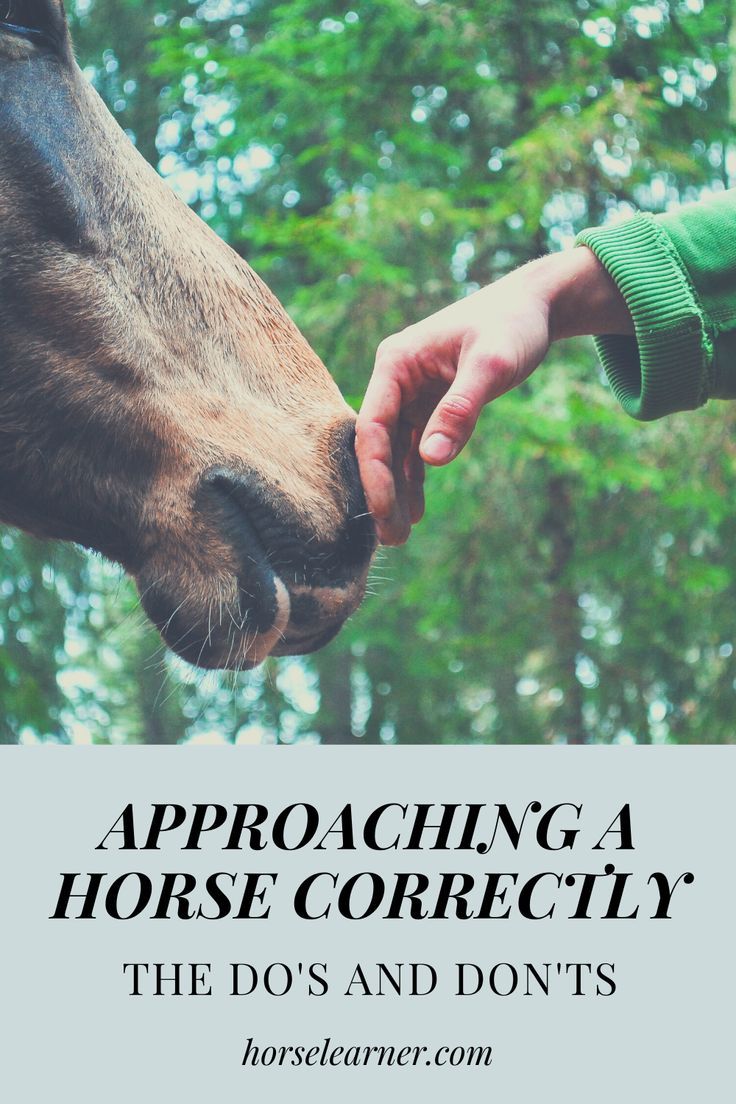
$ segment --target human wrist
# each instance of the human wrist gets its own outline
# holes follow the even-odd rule
[[[550,341],[582,335],[629,334],[634,333],[634,324],[625,300],[608,272],[592,251],[584,245],[572,249],[550,254],[529,266],[530,274],[536,280],[548,313]]]

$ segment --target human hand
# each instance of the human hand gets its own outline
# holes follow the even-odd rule
[[[356,449],[367,505],[375,520],[379,539],[384,544],[402,544],[424,512],[424,464],[443,465],[455,458],[470,438],[483,406],[525,380],[544,358],[553,339],[578,333],[631,332],[631,318],[619,292],[605,270],[588,249],[580,248],[534,261],[485,288],[384,340],[378,350],[374,369],[357,422]]]

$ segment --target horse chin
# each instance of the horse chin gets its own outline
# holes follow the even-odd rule
[[[292,656],[301,656],[310,654],[319,650],[327,645],[339,632],[344,622],[340,621],[326,629],[319,630],[316,634],[307,637],[299,636],[291,636],[287,633],[281,642],[277,643],[270,655],[278,658]]]
[[[142,603],[169,648],[181,658],[194,666],[205,669],[252,670],[269,657],[284,657],[306,655],[321,649],[337,635],[347,619],[358,607],[364,594],[365,576],[345,587],[286,586],[281,577],[274,574],[275,612],[266,626],[262,618],[259,624],[249,610],[244,617],[242,601],[221,598],[219,588],[207,597],[202,593],[197,600],[178,602],[171,592],[149,587],[147,591],[140,585]]]
[[[194,666],[207,669],[224,669],[245,670],[254,668],[264,661],[284,638],[290,617],[290,599],[288,591],[279,576],[272,576],[273,594],[269,596],[267,620],[262,606],[255,615],[252,608],[244,607],[239,598],[228,595],[226,585],[213,588],[208,596],[201,590],[197,597],[188,597],[178,601],[173,588],[152,585],[146,588],[138,581],[142,604],[167,646],[178,656]]]
[[[231,629],[224,638],[218,627],[209,633],[204,647],[195,640],[183,648],[170,638],[166,641],[180,656],[200,667],[210,669],[251,670],[270,657],[278,658],[308,655],[325,647],[340,631],[349,617],[359,606],[364,593],[365,579],[347,588],[287,587],[277,575],[276,584],[278,614],[272,626],[266,631],[248,633],[247,629],[238,633],[226,606],[222,619],[230,622]]]
[[[289,625],[281,640],[277,641],[271,654],[278,657],[310,654],[322,648],[336,636],[346,621],[359,606],[364,596],[368,569],[355,580],[344,586],[291,586],[289,591],[291,611]]]
[[[235,619],[226,608],[223,616],[231,622],[230,629],[226,629],[224,640],[221,631],[211,642],[205,650],[205,654],[194,662],[196,666],[212,669],[226,669],[240,671],[251,670],[257,667],[273,654],[286,635],[290,612],[290,601],[289,594],[281,579],[275,575],[274,579],[276,595],[276,614],[272,625],[269,629],[249,632],[247,627],[239,630]],[[191,663],[191,655],[186,657]]]

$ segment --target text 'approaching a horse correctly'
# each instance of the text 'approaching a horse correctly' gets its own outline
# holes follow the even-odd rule
[[[246,263],[178,200],[134,148],[82,74],[74,59],[60,0],[0,0],[0,519],[40,536],[76,541],[119,562],[135,577],[144,607],[172,649],[188,660],[205,667],[251,668],[269,655],[306,654],[330,640],[362,599],[375,540],[360,486],[353,450],[354,418],[327,371],[277,301]]]

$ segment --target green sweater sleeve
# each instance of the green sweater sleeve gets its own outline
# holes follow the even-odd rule
[[[642,420],[652,420],[667,414],[699,407],[710,398],[736,398],[736,188],[718,196],[657,216],[641,213],[624,222],[582,232],[576,242],[590,248],[610,273],[625,298],[634,320],[635,336],[609,335],[596,338],[598,352],[614,393],[628,414]]]

